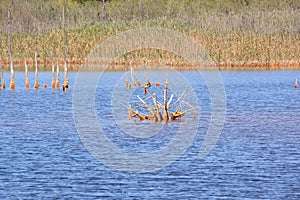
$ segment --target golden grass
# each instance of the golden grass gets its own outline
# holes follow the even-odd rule
[[[158,20],[150,22],[113,23],[108,25],[97,25],[83,26],[79,28],[69,28],[67,31],[67,56],[69,65],[78,65],[82,64],[85,57],[92,50],[100,43],[111,36],[126,30],[133,28],[149,26],[160,26],[178,31],[183,33],[190,37],[205,48],[212,59],[218,65],[220,69],[286,69],[286,68],[299,69],[300,57],[300,34],[296,32],[286,33],[265,33],[242,30],[235,30],[228,32],[223,32],[216,30],[204,30],[198,27],[190,26],[184,22],[177,21],[176,23]],[[54,29],[38,34],[20,33],[13,33],[12,47],[15,64],[19,64],[23,65],[26,59],[29,65],[33,65],[33,58],[36,48],[39,52],[39,63],[46,65],[45,70],[49,70],[48,65],[51,65],[50,52],[58,48],[59,56],[59,63],[63,64],[63,29]],[[145,49],[127,53],[111,64],[115,65],[140,64],[178,66],[189,66],[189,63],[179,56],[166,51],[155,49]],[[9,60],[7,49],[7,35],[0,35],[1,59],[7,69]],[[74,71],[78,68],[74,66]]]

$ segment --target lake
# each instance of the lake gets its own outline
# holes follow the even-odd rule
[[[293,87],[296,78],[300,79],[300,71],[227,71],[221,72],[226,94],[226,116],[222,134],[211,152],[204,158],[198,157],[200,147],[210,123],[211,115],[211,106],[210,95],[204,81],[195,71],[180,72],[196,94],[196,98],[201,109],[198,115],[199,125],[195,136],[189,146],[177,160],[154,171],[142,173],[131,173],[113,168],[91,155],[82,143],[74,120],[72,102],[72,94],[76,73],[69,73],[70,88],[67,92],[42,88],[25,90],[25,73],[15,72],[16,90],[7,89],[0,92],[0,199],[31,199],[50,198],[101,199],[105,198],[118,199],[280,199],[300,199],[300,90]],[[146,138],[133,137],[119,130],[111,97],[115,90],[115,84],[124,78],[124,72],[105,72],[102,77],[96,90],[95,101],[95,111],[98,121],[106,135],[113,144],[124,151],[140,153],[158,151],[173,140],[179,125],[193,126],[194,122],[188,117],[178,122],[169,122],[166,126],[160,123],[148,122],[144,123],[126,118],[121,120],[129,131],[131,126],[142,132],[148,130],[144,127],[154,125],[162,130],[159,134]],[[51,72],[39,72],[40,83],[51,83]],[[120,113],[127,111],[126,107],[119,105]],[[31,71],[29,79],[33,86],[34,75]],[[5,74],[7,87],[9,74]],[[173,73],[168,73],[170,80]],[[86,72],[87,77],[93,75]],[[132,163],[133,167],[140,163]],[[189,135],[189,129],[184,133]]]

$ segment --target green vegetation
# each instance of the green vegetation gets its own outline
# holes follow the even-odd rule
[[[225,1],[219,0],[202,0],[198,1],[190,0],[114,0],[106,1],[105,6],[102,1],[90,0],[68,0],[67,5],[67,57],[71,60],[82,60],[98,43],[119,32],[138,27],[165,27],[181,32],[191,37],[200,44],[207,49],[213,60],[219,63],[237,62],[282,62],[293,61],[300,62],[300,0],[275,0],[271,1],[263,0],[229,0]],[[63,0],[54,1],[48,0],[13,0],[2,0],[0,7],[0,26],[4,28],[0,29],[0,59],[8,61],[7,34],[7,10],[11,7],[13,20],[12,27],[13,41],[13,54],[15,59],[31,59],[36,48],[40,53],[41,59],[50,59],[50,50],[59,49],[59,57],[62,58],[63,50],[62,12]],[[152,60],[170,64],[179,64],[184,63],[181,57],[159,50],[141,50],[124,55],[118,62],[123,63],[130,61],[141,63]]]

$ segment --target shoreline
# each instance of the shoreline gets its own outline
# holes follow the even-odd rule
[[[136,66],[137,68],[145,66],[149,66],[154,70],[159,70],[160,66],[168,67],[173,70],[183,71],[206,70],[213,70],[217,69],[223,71],[249,71],[272,70],[300,70],[300,61],[277,61],[263,62],[259,61],[245,62],[218,62],[201,63],[198,65],[191,64],[187,62],[179,62],[157,61],[147,62],[131,61],[131,64],[127,62],[121,61],[115,61],[111,63],[107,63],[99,61],[95,62],[90,62],[92,61],[85,62],[82,60],[77,60],[73,59],[67,61],[68,71],[78,71],[80,67],[84,65],[88,65],[88,67],[84,67],[86,71],[97,71],[99,68],[99,66],[103,66],[102,70],[108,66],[107,71],[126,71],[130,70],[129,66]],[[51,61],[46,59],[42,60],[42,59],[38,61],[40,71],[51,71]],[[14,67],[15,71],[19,71],[24,70],[25,66],[25,60],[21,59],[17,60],[14,60]],[[10,69],[9,65],[10,65],[9,61],[0,60],[0,62],[4,67],[4,71],[9,71]],[[32,59],[27,61],[29,71],[31,71],[35,69],[34,63]],[[59,59],[59,64],[60,68],[63,68],[64,61]],[[56,70],[56,63],[54,63],[55,67]]]

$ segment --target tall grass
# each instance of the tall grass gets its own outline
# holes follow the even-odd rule
[[[81,60],[100,42],[117,33],[134,28],[143,27],[160,27],[169,28],[183,33],[191,37],[206,49],[214,61],[219,63],[264,62],[271,63],[293,61],[300,62],[300,2],[295,0],[287,0],[283,1],[277,0],[271,1],[243,0],[239,1],[229,0],[225,3],[220,0],[207,1],[175,0],[111,0],[106,3],[106,20],[103,16],[103,6],[101,1],[88,1],[82,4],[67,0],[67,58],[76,62]],[[0,54],[0,59],[8,61],[7,42],[7,20],[6,15],[8,7],[12,9],[13,19],[13,46],[13,55],[16,60],[21,59],[32,60],[35,49],[38,49],[42,61],[50,58],[50,52],[58,48],[60,60],[63,56],[62,1],[33,0],[19,1],[2,0],[0,7]],[[138,63],[155,62],[174,65],[185,64],[184,60],[179,56],[160,50],[140,50],[126,54],[115,63],[128,63],[129,61]]]

